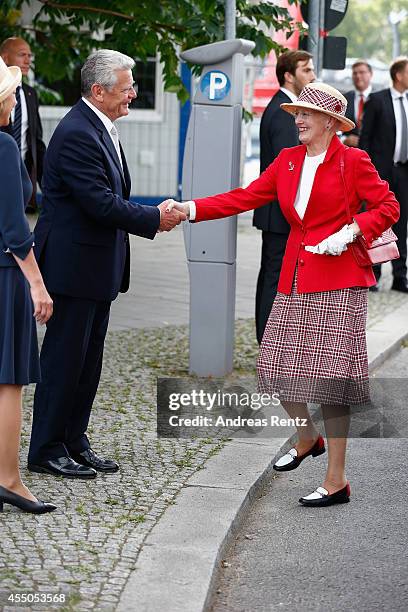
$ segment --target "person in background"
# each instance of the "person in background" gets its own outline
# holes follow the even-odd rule
[[[398,203],[385,181],[381,180],[367,154],[359,149],[345,147],[335,133],[354,128],[355,124],[345,116],[347,101],[341,93],[324,83],[311,83],[304,87],[297,101],[283,104],[282,108],[294,116],[299,133],[300,146],[282,150],[273,163],[245,189],[239,188],[226,193],[181,203],[169,200],[167,210],[176,209],[185,213],[190,220],[198,222],[225,217],[256,208],[268,201],[278,198],[284,215],[291,228],[284,256],[278,289],[263,337],[257,364],[259,390],[272,396],[277,393],[284,408],[291,418],[303,419],[304,426],[297,426],[298,443],[273,465],[276,471],[288,471],[298,468],[306,457],[322,455],[325,451],[324,440],[316,428],[307,407],[308,402],[321,404],[328,444],[328,465],[324,483],[310,494],[300,498],[300,503],[307,506],[324,506],[349,502],[350,486],[346,478],[345,464],[351,405],[365,404],[369,400],[368,363],[365,327],[367,315],[368,287],[376,282],[371,266],[360,267],[354,257],[351,243],[362,234],[369,244],[398,219]],[[348,218],[345,201],[346,184],[352,219]],[[360,212],[362,199],[366,201],[366,211]],[[344,165],[344,186],[341,169],[342,161]]]
[[[407,232],[408,210],[408,88],[408,57],[402,57],[397,59],[391,64],[390,71],[392,87],[371,94],[366,102],[359,146],[369,154],[380,176],[389,183],[391,189],[395,194],[400,206],[400,215],[399,219],[392,228],[398,239],[397,245],[400,253],[400,257],[392,261],[393,282],[390,289],[408,294],[407,267]],[[378,282],[381,275],[381,265],[374,266],[374,273]]]
[[[346,116],[356,124],[356,127],[344,136],[343,142],[346,146],[355,147],[359,147],[359,139],[363,118],[365,104],[372,91],[372,87],[371,83],[372,77],[372,68],[368,62],[364,60],[357,60],[352,66],[352,78],[354,89],[346,93],[345,97],[347,101],[347,107]]]
[[[31,183],[14,139],[8,134],[0,132],[0,350],[0,513],[6,503],[27,512],[39,514],[50,512],[56,509],[54,505],[37,500],[22,482],[19,467],[19,452],[22,416],[22,386],[40,381],[40,374],[36,328],[36,322],[46,323],[52,314],[53,303],[47,292],[33,253],[33,235],[30,231],[24,212],[25,205],[31,194]],[[0,126],[7,126],[11,112],[16,103],[15,92],[21,81],[21,72],[18,66],[7,67],[0,57]]]
[[[10,124],[1,128],[12,135],[16,141],[22,157],[28,171],[32,184],[32,194],[25,212],[34,213],[37,209],[36,199],[37,183],[41,185],[43,169],[43,163],[46,147],[43,141],[42,126],[39,111],[39,103],[35,89],[23,82],[16,90],[16,106],[12,112]],[[0,54],[7,66],[15,65],[20,67],[23,76],[26,78],[31,67],[32,55],[30,47],[23,38],[13,37],[5,40],[0,46]]]
[[[271,99],[262,116],[260,127],[260,169],[261,173],[273,162],[283,148],[292,147],[299,144],[298,131],[292,117],[283,111],[279,105],[286,102],[295,102],[304,86],[313,81],[315,77],[312,55],[308,52],[295,50],[282,53],[277,60],[276,73],[280,88]],[[276,294],[283,257],[290,228],[282,213],[277,200],[255,210],[253,218],[253,225],[262,232],[262,246],[261,265],[257,282],[255,316],[257,341],[261,344],[264,331]]]

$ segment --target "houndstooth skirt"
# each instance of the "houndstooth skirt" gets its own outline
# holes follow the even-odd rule
[[[361,287],[302,294],[297,293],[296,274],[290,295],[277,293],[264,333],[257,364],[258,383],[260,392],[272,394],[278,393],[281,401],[292,402],[310,402],[328,405],[340,405],[363,404],[369,402],[368,359],[366,341],[367,297],[368,289]]]

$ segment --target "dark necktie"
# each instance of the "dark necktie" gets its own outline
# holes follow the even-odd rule
[[[402,96],[399,98],[401,106],[401,142],[400,157],[399,161],[403,163],[407,162],[408,156],[408,134],[407,117],[404,104],[404,97]]]
[[[14,120],[13,124],[12,129],[13,136],[18,146],[19,150],[21,150],[21,140],[22,118],[21,97],[20,93],[21,89],[21,86],[18,86],[16,90],[16,100],[17,102],[15,107]]]

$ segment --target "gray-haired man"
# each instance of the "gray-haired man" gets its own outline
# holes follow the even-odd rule
[[[113,461],[98,457],[92,448],[86,434],[92,406],[99,382],[102,364],[104,341],[108,325],[111,302],[129,287],[129,232],[152,240],[158,230],[168,231],[187,217],[179,213],[166,213],[164,203],[156,207],[144,206],[130,202],[130,175],[113,121],[128,114],[128,105],[136,96],[132,74],[133,60],[117,51],[99,50],[86,60],[81,73],[81,88],[82,98],[60,122],[53,135],[46,155],[43,180],[43,209],[35,230],[37,255],[46,285],[54,301],[54,315],[48,325],[41,352],[42,382],[36,386],[33,425],[28,462],[31,471],[58,475],[71,478],[95,478],[96,471],[115,472],[119,466]]]

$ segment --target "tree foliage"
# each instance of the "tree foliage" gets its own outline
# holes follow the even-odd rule
[[[224,0],[103,0],[39,0],[40,9],[29,26],[20,26],[19,22],[24,5],[34,4],[26,0],[2,0],[0,10],[0,39],[13,35],[21,35],[29,41],[35,53],[36,61],[36,73],[45,77],[49,82],[72,77],[74,71],[94,48],[107,47],[118,50],[142,61],[158,54],[163,64],[164,87],[168,91],[175,92],[183,101],[187,95],[179,76],[178,65],[178,51],[224,39]],[[289,34],[293,31],[294,23],[285,9],[267,1],[252,4],[247,0],[237,0],[237,37],[253,40],[256,45],[254,52],[256,56],[264,57],[273,49],[282,50],[267,33],[269,29],[284,30]],[[290,0],[294,5],[297,0]]]

